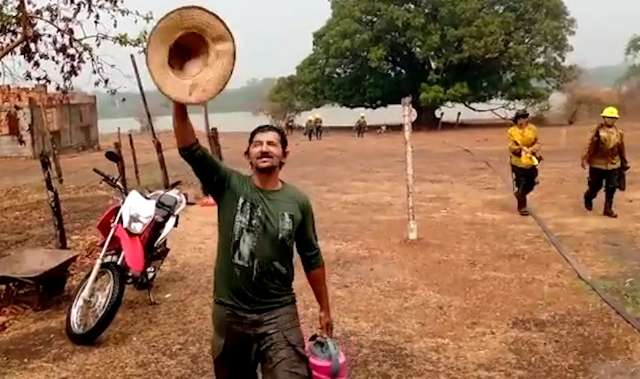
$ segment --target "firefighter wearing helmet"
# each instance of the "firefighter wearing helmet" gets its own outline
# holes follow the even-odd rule
[[[323,120],[320,114],[316,114],[314,118],[314,125],[315,135],[317,140],[321,140],[322,139],[323,129]]]
[[[612,106],[608,106],[601,112],[602,121],[589,135],[589,141],[582,159],[582,168],[589,170],[587,190],[584,195],[584,206],[589,211],[593,211],[593,202],[604,185],[605,195],[604,216],[615,218],[619,217],[613,210],[614,197],[617,189],[625,190],[625,173],[629,168],[626,156],[623,131],[615,125],[620,117],[618,109]]]
[[[520,215],[525,216],[530,215],[527,206],[527,195],[533,191],[537,183],[538,171],[537,167],[542,159],[540,155],[540,144],[538,140],[538,131],[535,125],[529,122],[529,113],[525,110],[518,110],[513,119],[514,124],[508,131],[508,147],[510,154],[510,160],[514,182],[514,192],[517,202],[517,209]]]
[[[368,125],[364,113],[360,113],[360,117],[356,122],[356,123],[354,127],[356,134],[356,138],[364,138],[365,133],[367,130]]]
[[[308,137],[309,141],[311,141],[314,135],[315,121],[313,116],[309,116],[306,122],[304,130],[304,134]]]

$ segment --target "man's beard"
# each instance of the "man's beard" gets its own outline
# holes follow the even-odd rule
[[[280,162],[272,156],[267,154],[258,157],[255,164],[253,165],[253,169],[257,172],[263,174],[271,174],[275,172],[279,168]],[[258,165],[258,161],[264,158],[268,158],[276,161],[274,163],[268,166],[260,166]]]
[[[262,174],[271,174],[277,171],[278,167],[279,166],[273,165],[265,167],[254,166],[254,170],[259,173]]]

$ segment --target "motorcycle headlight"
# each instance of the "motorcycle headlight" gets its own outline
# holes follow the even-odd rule
[[[146,226],[151,222],[155,213],[155,200],[146,199],[141,195],[135,191],[132,191],[126,198],[122,208],[122,217],[123,225],[130,233],[137,234],[141,234]]]
[[[123,224],[126,229],[130,232],[134,234],[141,234],[146,226],[151,220],[149,219],[145,219],[136,214],[131,214],[127,215],[123,215]]]

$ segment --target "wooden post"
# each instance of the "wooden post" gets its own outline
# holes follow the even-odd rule
[[[142,100],[146,113],[148,121],[149,126],[152,133],[152,139],[162,174],[164,188],[169,188],[169,178],[161,144],[155,132],[151,115],[149,109],[144,91],[140,77],[137,65],[133,53],[130,56],[136,77],[138,85]]]
[[[204,113],[205,127],[208,143],[210,148],[210,152],[214,155],[221,161],[223,160],[219,139],[219,135],[216,127],[212,128],[210,127],[208,107],[208,102],[204,102]]]
[[[210,135],[209,140],[210,145],[213,145],[214,153],[217,156],[220,161],[223,161],[223,159],[221,147],[219,140],[219,135],[218,130],[216,127],[212,127]]]
[[[43,150],[47,151],[47,155],[50,153],[52,157],[56,174],[57,179],[60,185],[64,184],[63,183],[63,174],[60,162],[59,157],[57,146],[49,130],[49,127],[46,116],[45,107],[41,101],[39,107],[40,110],[44,132],[47,135],[51,149],[50,148],[50,152],[45,148],[44,135],[43,136]]]
[[[46,153],[40,153],[40,159],[41,167],[47,192],[48,203],[51,210],[54,229],[56,235],[55,246],[59,249],[68,249],[66,234],[63,219],[61,206],[58,192],[51,178],[51,164],[49,158]]]
[[[456,122],[456,128],[459,128],[461,116],[462,112],[458,112]]]
[[[414,241],[418,239],[418,229],[415,217],[414,183],[413,149],[411,141],[412,131],[411,111],[412,97],[409,96],[402,99],[405,147],[406,153],[406,173],[407,193],[408,215],[408,239]]]
[[[55,142],[51,136],[50,140],[51,146],[51,152],[53,160],[56,173],[57,179],[60,185],[63,185],[64,180],[63,179],[63,175],[62,168],[60,163],[58,151],[57,146]]]
[[[121,142],[116,141],[115,143],[114,141],[114,147],[116,151],[121,158],[117,165],[118,170],[119,174],[120,180],[126,192],[128,192],[128,189],[126,177],[125,166],[124,157],[122,151],[122,147],[120,143]]]
[[[141,184],[139,173],[139,169],[137,160],[137,156],[136,152],[132,132],[131,134],[131,130],[128,134],[129,142],[133,160],[134,170],[137,186],[140,186]]]

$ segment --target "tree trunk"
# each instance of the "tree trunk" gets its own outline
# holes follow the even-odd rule
[[[412,106],[416,110],[417,114],[417,118],[414,123],[414,129],[435,129],[438,125],[438,119],[435,113],[438,107],[434,106],[423,106],[419,104],[419,101],[414,101]]]

